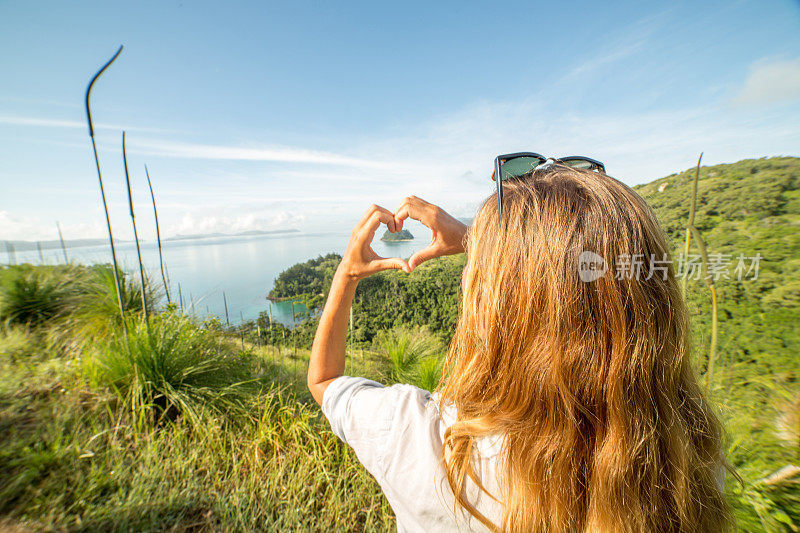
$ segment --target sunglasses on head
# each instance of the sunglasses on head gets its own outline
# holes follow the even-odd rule
[[[496,156],[494,163],[494,170],[491,177],[496,183],[497,189],[498,211],[500,219],[502,221],[502,206],[503,190],[502,183],[507,180],[520,177],[538,168],[542,168],[555,163],[578,169],[605,172],[605,168],[602,162],[583,156],[569,156],[556,159],[548,158],[534,152],[521,152]]]

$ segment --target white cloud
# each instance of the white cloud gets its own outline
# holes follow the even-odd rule
[[[476,102],[457,112],[435,116],[422,123],[406,124],[403,129],[359,139],[334,139],[328,152],[301,146],[269,145],[237,145],[215,138],[204,144],[140,135],[130,140],[128,153],[163,158],[157,190],[163,235],[264,230],[294,227],[306,230],[341,229],[355,221],[371,202],[393,209],[409,193],[440,204],[458,216],[471,216],[478,202],[493,192],[489,176],[494,155],[528,149],[553,156],[583,154],[602,160],[610,173],[628,184],[642,183],[690,167],[703,150],[706,164],[732,162],[752,156],[797,155],[800,138],[800,118],[797,108],[756,109],[752,104],[800,97],[800,60],[755,64],[736,102],[750,104],[732,114],[729,102],[719,95],[701,106],[642,112],[603,107],[592,113],[578,113],[561,97],[565,86],[575,84],[571,77],[637,54],[650,29],[645,22],[638,31],[576,67],[562,80],[519,101]],[[0,216],[0,238],[21,239],[53,238],[54,225],[45,218],[43,226],[35,219],[11,219],[7,212]],[[36,126],[86,128],[82,121],[0,116],[0,123]],[[76,223],[65,228],[68,238],[104,236],[104,224],[85,225],[84,234]],[[112,225],[121,238],[130,238],[124,204],[121,208],[112,207]],[[150,220],[143,215],[139,235],[153,236]],[[120,150],[116,140],[104,150]]]
[[[571,77],[579,76],[597,71],[597,70],[629,57],[633,55],[641,49],[645,43],[646,38],[640,38],[631,42],[623,43],[601,55],[598,55],[574,68],[569,72],[568,76]]]
[[[0,124],[6,124],[20,126],[42,127],[55,128],[84,128],[88,131],[88,123],[84,121],[36,117],[0,115]],[[95,123],[95,129],[100,130],[116,130],[120,131],[125,130],[130,131],[153,132],[163,132],[167,130],[156,128],[100,123]]]
[[[77,121],[32,117],[10,116],[0,116],[0,123],[14,125],[50,127],[63,128],[69,128],[88,127],[86,123],[82,123]]]
[[[7,211],[0,211],[0,227],[2,231],[0,239],[5,240],[24,240],[35,241],[58,240],[58,233],[55,221],[45,223],[37,216],[20,216],[12,214]],[[65,240],[88,238],[101,238],[106,236],[104,225],[97,223],[79,223],[62,224],[62,231]]]
[[[579,114],[556,108],[548,109],[531,101],[514,103],[485,104],[471,107],[449,117],[440,117],[403,137],[364,146],[359,150],[386,159],[413,160],[422,171],[403,177],[401,181],[413,193],[418,189],[441,200],[451,198],[466,201],[468,197],[492,192],[488,180],[492,160],[497,154],[525,150],[556,156],[581,154],[603,160],[611,174],[630,184],[642,183],[689,167],[701,151],[705,151],[708,163],[734,161],[747,157],[797,153],[797,141],[800,137],[800,120],[785,113],[733,113],[723,104],[654,112],[628,113],[614,112]],[[542,101],[554,101],[547,95],[542,95]]]
[[[229,234],[255,230],[267,231],[271,230],[297,228],[305,221],[305,216],[287,211],[274,211],[265,216],[262,212],[241,213],[233,216],[219,215],[205,216],[197,216],[191,213],[186,213],[177,225],[168,228],[166,235],[185,235],[215,233],[224,233]]]
[[[662,29],[669,19],[670,8],[663,10],[642,18],[632,23],[625,33],[601,49],[595,54],[572,68],[564,78],[565,80],[592,73],[633,56],[644,48],[653,34]]]
[[[315,150],[282,146],[245,147],[239,146],[199,144],[154,140],[131,142],[131,146],[138,154],[191,159],[231,160],[246,161],[263,161],[338,165],[368,168],[392,168],[390,163],[372,160],[363,159],[335,153]]]
[[[559,102],[553,95],[545,92],[518,102],[479,102],[452,114],[433,117],[427,122],[408,126],[402,133],[348,143],[350,155],[288,147],[240,147],[221,144],[204,145],[147,139],[139,147],[170,157],[181,157],[179,175],[163,170],[164,181],[158,184],[163,235],[297,228],[305,230],[344,229],[373,201],[392,210],[407,195],[414,194],[452,210],[458,216],[471,216],[477,203],[493,191],[489,177],[493,156],[506,152],[529,149],[551,156],[582,154],[602,160],[611,174],[630,184],[641,183],[690,167],[701,150],[706,152],[705,164],[731,162],[748,157],[797,154],[800,125],[796,110],[747,110],[732,114],[724,101],[701,107],[638,113],[604,112],[581,114],[540,102]],[[0,239],[53,239],[55,226],[48,220],[14,218],[7,212],[0,216]],[[76,221],[65,228],[65,238],[104,236],[104,224],[78,226]],[[112,207],[112,223],[119,238],[130,238],[126,209]],[[141,217],[140,235],[151,236],[155,233],[148,216]],[[280,161],[291,165],[254,165],[254,163]],[[140,209],[150,201],[145,193]],[[103,221],[101,214],[93,214],[94,220]],[[209,158],[220,161],[209,166]],[[358,155],[369,154],[370,160]]]
[[[751,67],[749,74],[739,94],[735,98],[733,102],[742,105],[763,105],[791,101],[800,99],[800,58],[794,60],[766,62],[762,60]]]

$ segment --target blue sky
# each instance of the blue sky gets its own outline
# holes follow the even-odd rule
[[[164,234],[292,228],[308,231],[350,228],[371,202],[393,209],[406,195],[417,194],[461,216],[471,216],[477,204],[491,192],[490,163],[495,154],[529,149],[550,155],[584,154],[605,161],[609,173],[632,185],[691,167],[701,150],[708,164],[773,155],[800,155],[800,3],[791,1],[655,2],[451,2],[339,3],[273,2],[0,2],[0,239],[55,239],[55,220],[61,220],[67,238],[102,237],[105,229],[82,101],[87,81],[120,44],[126,45],[121,57],[95,86],[93,105],[101,160],[116,233],[130,237],[120,145],[122,129],[127,130],[129,163],[143,236],[152,239],[153,229],[143,165],[147,164],[156,189]]]

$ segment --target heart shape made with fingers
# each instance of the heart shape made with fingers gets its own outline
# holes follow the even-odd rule
[[[467,226],[451,216],[439,207],[413,196],[407,198],[394,213],[376,205],[371,206],[354,229],[346,251],[340,266],[349,278],[360,279],[383,270],[392,269],[400,269],[408,273],[425,261],[441,256],[463,252]],[[432,239],[428,246],[416,252],[406,261],[398,257],[385,258],[378,255],[371,246],[377,229],[384,223],[392,234],[403,229],[403,221],[409,218],[419,221],[432,231]]]
[[[466,225],[456,219],[437,206],[415,196],[410,196],[405,199],[394,213],[395,231],[403,230],[403,221],[409,218],[420,222],[432,231],[432,236],[430,244],[424,248],[414,253],[408,260],[409,268],[413,270],[422,263],[431,259],[464,251],[464,238],[468,229]]]

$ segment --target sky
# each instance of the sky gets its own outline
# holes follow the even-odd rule
[[[140,236],[151,241],[155,233],[144,165],[148,167],[158,203],[162,235],[290,229],[312,232],[350,229],[373,202],[393,211],[405,197],[413,194],[467,218],[493,190],[489,176],[495,155],[529,150],[551,156],[586,155],[603,161],[609,174],[632,186],[692,167],[702,150],[707,165],[775,155],[800,155],[800,4],[797,0],[637,2],[366,2],[0,1],[0,240],[47,240],[57,238],[56,221],[61,223],[66,239],[104,237],[106,228],[83,102],[86,86],[96,71],[122,44],[126,48],[93,89],[92,108],[100,159],[115,235],[131,238],[120,138],[124,131]]]

